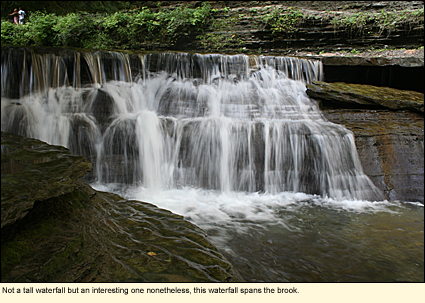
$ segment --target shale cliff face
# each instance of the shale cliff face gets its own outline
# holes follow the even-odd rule
[[[94,190],[80,178],[92,167],[82,156],[73,156],[66,148],[49,145],[41,141],[3,132],[1,136],[2,153],[1,198],[2,226],[1,231],[1,282],[171,282],[209,282],[242,281],[239,276],[228,262],[207,239],[203,231],[180,216],[147,203],[126,200],[117,195]]]

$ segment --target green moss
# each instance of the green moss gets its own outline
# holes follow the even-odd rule
[[[205,33],[196,36],[196,39],[200,41],[201,45],[203,46],[206,51],[213,51],[224,50],[229,47],[231,48],[235,45],[240,45],[241,41],[235,33],[234,29],[236,24],[244,16],[236,15],[223,15],[229,11],[225,8],[217,14],[218,10],[212,18],[214,19],[209,24],[207,29]]]
[[[12,268],[21,263],[21,261],[29,256],[32,252],[32,246],[24,240],[16,241],[10,243],[2,244],[1,253],[1,275],[4,276],[9,273]]]
[[[3,277],[10,272],[15,266],[34,255],[35,248],[44,238],[49,237],[59,231],[57,222],[53,220],[44,220],[36,225],[29,228],[15,236],[13,240],[7,241],[2,241],[1,250],[1,273]]]
[[[64,268],[68,267],[68,265],[75,263],[84,259],[84,254],[82,248],[83,242],[83,238],[82,234],[75,239],[69,242],[64,249],[54,255],[52,259],[42,269],[45,273],[50,274],[54,274]]]
[[[77,189],[70,193],[71,194],[66,195],[65,200],[75,209],[80,209],[84,207],[88,204],[90,203],[90,197],[87,192]]]

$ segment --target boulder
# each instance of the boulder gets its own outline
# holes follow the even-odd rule
[[[328,83],[320,81],[315,81],[307,85],[307,89],[306,93],[312,98],[320,100],[322,106],[326,107],[335,105],[340,108],[387,108],[397,110],[407,109],[409,110],[424,113],[424,94],[418,92],[401,90],[385,87],[379,87],[370,85],[356,84],[351,84],[340,82]]]
[[[186,220],[181,216],[147,203],[133,200],[126,200],[115,194],[97,191],[80,179],[92,166],[82,157],[74,156],[64,147],[50,145],[39,140],[26,138],[2,131],[1,135],[2,143],[1,205],[2,215],[1,240],[1,282],[208,282],[243,281],[234,268],[208,240],[204,231]]]

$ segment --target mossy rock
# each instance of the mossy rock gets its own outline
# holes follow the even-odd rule
[[[346,108],[346,107],[355,108],[363,108],[367,107],[382,108],[388,108],[394,110],[402,110],[406,109],[412,111],[424,113],[424,94],[419,92],[402,90],[386,87],[379,87],[370,85],[354,84],[339,82],[330,83],[319,81],[314,81],[310,84],[307,84],[307,89],[306,93],[312,98],[318,99],[324,104],[331,104],[335,107]]]
[[[2,132],[2,180],[1,277],[2,282],[209,282],[242,281],[241,277],[208,239],[204,231],[181,216],[147,203],[134,200],[126,200],[118,195],[94,190],[80,178],[92,167],[84,158],[71,155],[67,149],[59,146],[52,146],[40,141]]]
[[[33,139],[27,139],[10,133],[2,132],[1,137],[2,150],[1,157],[2,172],[1,177],[2,192],[1,195],[1,228],[13,223],[24,216],[33,206],[36,201],[45,200],[53,197],[57,197],[73,191],[77,186],[76,181],[88,171],[92,170],[92,164],[86,161],[84,157],[71,155],[68,149],[61,146],[57,146],[49,145],[41,141]]]

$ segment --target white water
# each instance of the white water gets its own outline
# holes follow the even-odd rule
[[[121,53],[83,53],[93,84],[82,87],[75,73],[81,72],[81,63],[72,62],[73,73],[70,77],[66,59],[52,55],[37,55],[31,52],[31,68],[26,67],[28,59],[24,60],[19,101],[6,98],[8,86],[2,87],[2,130],[10,131],[68,147],[74,152],[87,156],[96,164],[95,177],[99,183],[140,183],[144,188],[161,190],[171,188],[191,187],[217,190],[228,193],[233,191],[277,193],[284,192],[303,192],[339,199],[378,199],[382,196],[362,170],[355,146],[353,134],[343,127],[326,121],[315,103],[307,97],[305,83],[321,77],[321,65],[319,61],[280,57],[205,55],[178,53],[149,54],[139,57],[140,69],[133,79],[129,56]],[[2,63],[2,83],[6,84],[10,66]],[[50,70],[54,71],[53,76],[46,76]],[[74,54],[74,61],[82,56]]]

